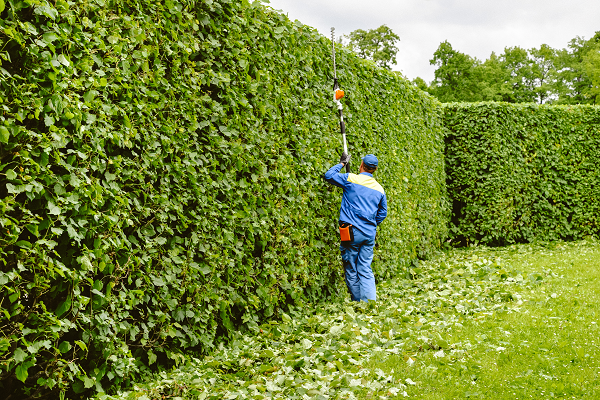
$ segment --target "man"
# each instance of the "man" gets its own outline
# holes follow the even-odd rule
[[[370,153],[362,159],[359,175],[348,173],[340,173],[341,169],[350,161],[350,155],[343,153],[339,164],[335,165],[325,173],[325,180],[329,183],[342,188],[343,192],[339,218],[342,241],[340,247],[345,273],[345,279],[353,301],[363,301],[376,300],[375,278],[371,268],[377,226],[387,217],[387,202],[384,190],[380,184],[372,177],[378,165],[378,158]],[[349,224],[350,236],[345,238],[343,230]]]

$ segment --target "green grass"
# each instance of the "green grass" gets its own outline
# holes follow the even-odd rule
[[[591,240],[573,243],[554,243],[543,245],[520,245],[497,249],[479,247],[453,251],[426,262],[413,271],[413,279],[391,280],[378,285],[379,302],[368,305],[344,301],[305,309],[264,325],[254,334],[238,335],[230,345],[203,359],[189,358],[176,369],[159,373],[136,385],[134,389],[109,398],[156,399],[166,396],[190,399],[377,399],[384,398],[455,399],[470,398],[495,399],[600,398],[600,355],[597,350],[600,264],[600,243]]]
[[[457,253],[501,257],[507,265],[527,273],[541,270],[552,277],[527,293],[527,299],[517,310],[481,315],[473,319],[468,319],[460,329],[448,329],[449,340],[456,348],[467,349],[465,354],[441,358],[434,357],[431,351],[418,351],[409,355],[417,361],[410,367],[405,361],[406,355],[372,358],[366,367],[378,366],[384,371],[394,370],[394,378],[409,376],[417,383],[408,393],[414,398],[434,399],[475,398],[510,399],[535,399],[558,398],[600,399],[600,391],[599,313],[600,303],[600,247],[595,243],[580,242],[569,244],[554,244],[547,246],[515,246],[496,250],[484,249],[463,250]]]

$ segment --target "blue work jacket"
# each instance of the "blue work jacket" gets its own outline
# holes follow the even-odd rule
[[[372,174],[365,172],[358,175],[350,173],[339,173],[343,166],[341,163],[332,167],[325,173],[324,177],[327,182],[343,189],[343,195],[341,204],[339,221],[351,224],[362,232],[366,236],[374,237],[376,233],[376,227],[387,217],[387,202],[385,193],[383,187],[374,179]]]

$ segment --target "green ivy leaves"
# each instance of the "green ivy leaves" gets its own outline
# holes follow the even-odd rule
[[[47,339],[47,351],[37,353],[35,364],[0,362],[2,377],[19,374],[28,389],[37,385],[79,393],[119,386],[149,365],[173,363],[186,348],[208,353],[237,330],[255,329],[264,319],[276,319],[287,309],[303,306],[305,300],[321,301],[344,295],[335,230],[341,193],[326,185],[321,176],[336,159],[340,141],[335,109],[330,100],[330,42],[311,29],[256,3],[246,5],[226,0],[160,4],[135,0],[109,0],[77,3],[37,1],[25,22],[17,11],[0,23],[12,32],[5,49],[18,64],[0,84],[3,112],[0,116],[0,235],[1,294],[11,300],[0,317],[12,349]],[[375,267],[379,278],[403,273],[415,257],[425,257],[439,246],[447,231],[441,105],[395,74],[375,68],[346,50],[340,50],[340,81],[347,92],[346,103],[350,148],[355,156],[376,152],[382,161],[377,177],[388,193],[390,213],[378,236]],[[44,370],[45,379],[32,379]]]
[[[597,128],[600,112],[598,106],[539,106],[527,104],[517,105],[494,103],[459,104],[444,105],[444,121],[448,130],[446,156],[449,194],[454,203],[451,229],[453,242],[460,244],[480,243],[498,245],[536,240],[571,240],[598,234],[599,191],[596,184],[600,159],[597,150],[600,143],[600,132]]]

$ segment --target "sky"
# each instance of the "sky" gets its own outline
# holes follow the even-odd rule
[[[545,44],[557,49],[566,48],[570,40],[578,36],[589,40],[600,28],[600,0],[384,0],[270,0],[269,6],[286,14],[289,18],[313,27],[329,38],[331,27],[336,27],[336,35],[348,34],[356,29],[373,29],[385,24],[401,37],[398,47],[397,64],[391,68],[400,71],[411,80],[419,76],[429,83],[434,79],[435,66],[430,65],[429,61],[441,42],[448,40],[454,49],[484,61],[493,52],[502,53],[505,47],[519,46],[528,49]]]

